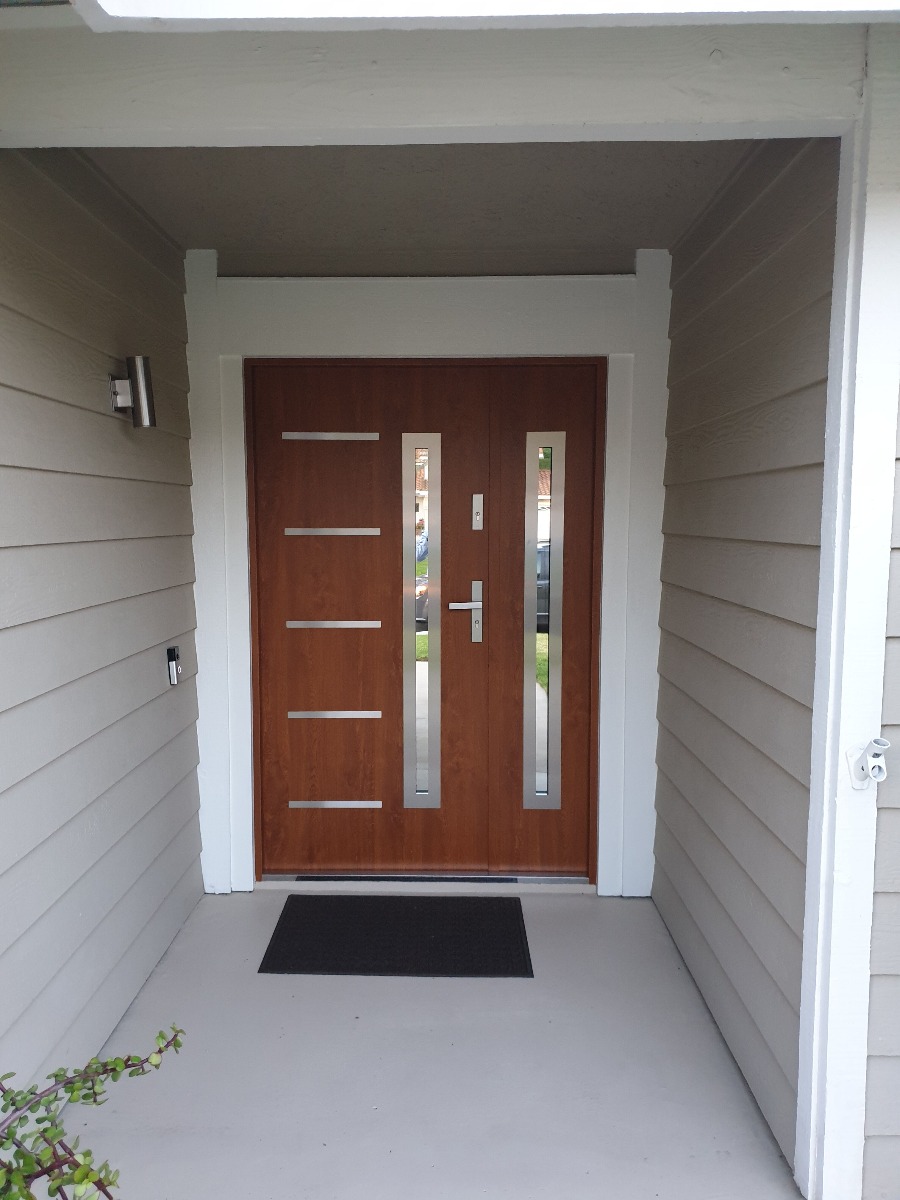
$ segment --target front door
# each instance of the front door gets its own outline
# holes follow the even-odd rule
[[[599,460],[606,364],[568,360],[505,362],[248,361],[246,373],[254,640],[255,760],[259,873],[395,871],[590,875],[597,683]]]

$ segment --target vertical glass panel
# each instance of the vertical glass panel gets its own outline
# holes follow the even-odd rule
[[[552,477],[552,447],[542,445],[538,450],[536,578],[535,669],[536,693],[535,756],[536,760],[535,789],[537,795],[546,795],[548,784],[547,766],[548,756],[548,703],[550,666],[549,651],[549,617],[551,602],[550,581]]]
[[[429,541],[428,506],[429,450],[418,446],[415,450],[415,583],[416,607],[415,611],[416,633],[416,768],[415,792],[419,794],[428,794],[428,697],[429,693],[428,632],[428,555]]]
[[[564,524],[565,436],[563,432],[533,433],[526,436],[525,513],[523,750],[523,806],[529,809],[557,809],[561,807],[560,776],[561,747],[562,577]]]
[[[402,434],[403,549],[404,806],[408,808],[440,808],[440,434]]]

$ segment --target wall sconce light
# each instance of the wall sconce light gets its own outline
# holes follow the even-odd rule
[[[113,411],[119,412],[131,410],[134,428],[148,428],[156,426],[155,410],[150,372],[149,358],[145,356],[133,356],[125,358],[127,374],[126,378],[109,377]]]

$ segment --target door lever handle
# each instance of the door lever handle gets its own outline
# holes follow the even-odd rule
[[[447,607],[451,610],[462,610],[471,612],[471,642],[476,643],[482,642],[483,626],[481,613],[483,608],[483,581],[473,580],[471,586],[471,600],[462,602],[450,602]]]

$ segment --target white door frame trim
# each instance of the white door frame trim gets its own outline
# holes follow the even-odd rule
[[[213,252],[192,251],[187,262],[192,427],[194,431],[194,500],[198,619],[197,639],[204,879],[209,891],[249,890],[254,885],[249,576],[242,360],[249,357],[460,357],[575,355],[609,356],[607,468],[604,509],[603,630],[600,671],[605,701],[600,730],[599,890],[604,894],[648,895],[652,878],[655,784],[652,754],[625,772],[625,746],[652,744],[655,726],[665,434],[669,255],[659,251],[640,252],[635,276],[444,280],[218,280]]]

